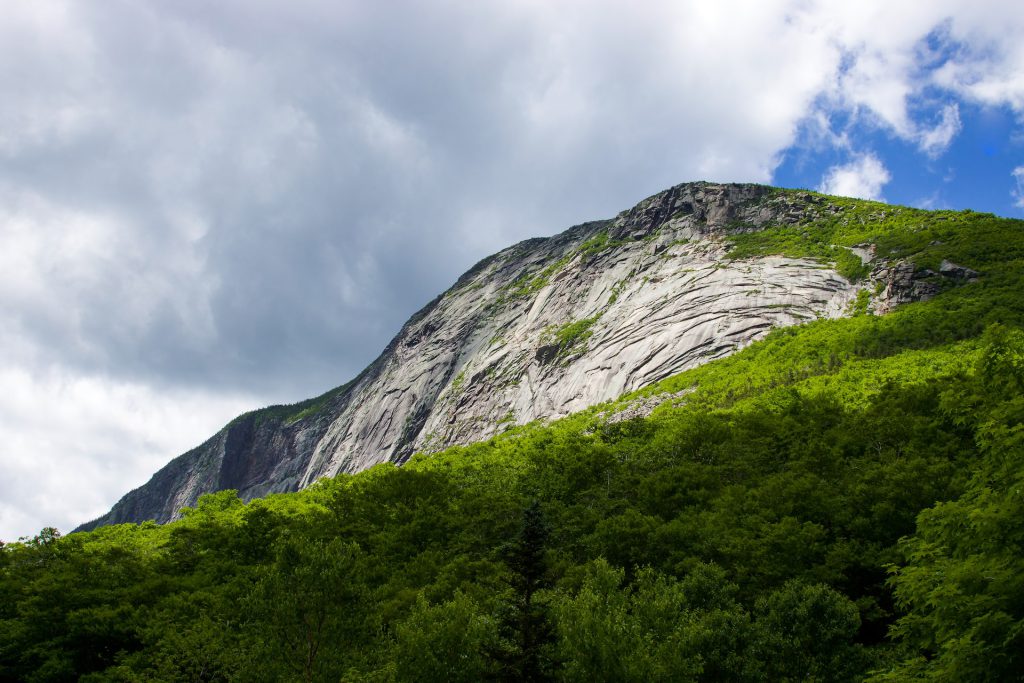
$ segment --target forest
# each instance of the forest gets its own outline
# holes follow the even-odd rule
[[[735,239],[734,258],[782,252],[838,260],[831,246],[871,241],[883,252],[933,269],[945,258],[981,272],[976,282],[947,282],[936,297],[875,316],[863,305],[850,317],[777,330],[737,354],[676,375],[644,390],[558,421],[519,426],[486,441],[322,481],[303,491],[243,502],[231,490],[205,496],[176,523],[109,526],[64,536],[54,529],[0,546],[0,681],[943,681],[1024,681],[1024,223],[971,212],[928,212],[867,205],[813,231],[784,227]],[[645,418],[618,419],[632,400],[673,396]]]

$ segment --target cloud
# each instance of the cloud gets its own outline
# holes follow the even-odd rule
[[[954,25],[947,38],[953,49],[949,59],[936,68],[929,78],[932,83],[975,103],[993,106],[1008,106],[1020,117],[1024,116],[1024,44],[1021,40],[1024,19],[1019,11],[1009,12],[1004,4],[991,0],[963,13],[964,17]]]
[[[881,193],[882,187],[892,179],[890,173],[878,158],[869,152],[859,156],[847,164],[834,166],[826,172],[818,189],[823,193],[842,196],[884,201]]]
[[[1014,179],[1017,187],[1011,191],[1011,195],[1014,201],[1014,205],[1024,210],[1024,166],[1019,166],[1014,168],[1011,174]]]
[[[925,154],[932,158],[936,158],[946,151],[954,138],[963,129],[959,113],[959,108],[955,103],[942,107],[940,115],[941,119],[932,129],[924,128],[918,132],[918,146]]]
[[[719,12],[687,12],[668,2],[651,6],[658,24],[618,3],[512,4],[484,12],[473,3],[455,2],[440,8],[405,2],[385,9],[368,4],[344,7],[307,0],[286,15],[270,4],[117,4],[44,2],[13,11],[1,41],[3,62],[22,66],[0,72],[3,91],[0,197],[8,232],[5,307],[33,348],[34,362],[66,364],[84,373],[182,386],[243,386],[250,391],[293,398],[343,381],[361,370],[406,317],[481,257],[516,240],[557,231],[580,220],[610,215],[649,193],[687,178],[769,181],[778,150],[793,141],[794,125],[829,75],[825,66],[836,58],[826,36],[805,38],[804,18],[767,8],[739,13],[725,26]],[[706,63],[726,27],[741,39]],[[722,73],[728,73],[734,87],[721,89]]]
[[[1003,0],[982,0],[974,4],[953,0],[939,0],[927,3],[899,3],[870,2],[844,6],[810,2],[816,25],[831,36],[842,53],[842,62],[829,87],[824,90],[812,114],[842,112],[842,126],[873,125],[917,146],[921,152],[934,159],[944,153],[961,128],[958,100],[990,106],[1008,106],[1020,117],[1024,116],[1024,14],[1011,11]]]
[[[56,526],[64,532],[105,512],[119,496],[144,482],[167,461],[168,453],[182,452],[196,445],[194,434],[211,434],[252,404],[253,397],[226,392],[161,391],[136,383],[111,382],[109,378],[74,375],[58,370],[34,375],[20,368],[0,368],[0,433],[5,434],[0,451],[0,540],[11,540],[37,532],[42,526]]]
[[[6,7],[0,31],[0,310],[4,363],[39,386],[23,398],[44,415],[53,404],[80,399],[48,379],[53,372],[115,396],[125,386],[145,387],[157,396],[245,406],[298,400],[349,380],[379,352],[405,319],[480,258],[522,238],[551,234],[583,220],[610,216],[645,196],[686,179],[769,182],[782,154],[816,123],[820,145],[855,145],[845,130],[831,130],[830,116],[838,110],[914,140],[927,154],[940,155],[960,129],[956,98],[1020,108],[1022,19],[993,2],[859,3],[855,6],[812,0],[700,3],[652,0],[638,13],[634,5],[610,0],[551,2],[342,3],[302,0],[287,4],[246,0],[158,2],[39,0]],[[78,447],[98,459],[137,416],[114,400],[104,430],[84,430]],[[32,449],[17,421],[0,415],[0,440],[20,440],[27,450],[4,454],[0,469],[17,470]],[[38,487],[53,499],[67,499],[66,480],[36,471]],[[191,423],[186,445],[205,439],[207,426]],[[62,468],[61,449],[53,449],[49,473]],[[911,106],[927,94],[931,103],[923,112]]]

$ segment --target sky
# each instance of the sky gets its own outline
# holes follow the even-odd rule
[[[288,0],[36,0],[6,3],[0,21],[0,537],[11,541],[52,525],[64,532],[100,514],[176,455],[200,443],[240,412],[317,395],[352,378],[379,353],[405,320],[481,258],[524,238],[550,235],[587,220],[606,218],[671,185],[696,180],[769,183],[928,208],[967,208],[1024,218],[1024,5],[1016,0],[715,1],[500,0]]]

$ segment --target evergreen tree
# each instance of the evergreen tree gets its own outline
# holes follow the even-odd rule
[[[552,652],[556,635],[550,619],[547,601],[537,593],[551,586],[547,576],[546,552],[549,530],[538,501],[534,500],[524,512],[522,528],[513,542],[507,547],[504,559],[510,573],[508,580],[512,593],[511,601],[501,620],[501,630],[505,647],[494,654],[501,665],[500,680],[529,682],[553,680],[552,672],[556,664]]]

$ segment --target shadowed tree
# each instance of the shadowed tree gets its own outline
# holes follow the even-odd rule
[[[364,587],[360,580],[361,551],[357,545],[340,541],[300,541],[286,537],[279,544],[276,561],[268,567],[254,589],[249,601],[249,614],[253,621],[260,648],[269,659],[278,659],[285,668],[305,681],[330,680],[341,670],[343,653],[357,643],[363,632]],[[279,674],[261,663],[260,669],[272,679]]]
[[[549,614],[548,603],[537,593],[550,586],[547,576],[546,552],[549,530],[537,500],[524,511],[522,529],[505,550],[505,562],[509,570],[508,582],[513,595],[501,619],[501,632],[505,645],[494,654],[501,665],[499,679],[509,681],[553,681],[552,671],[557,667],[553,652],[555,633]]]

